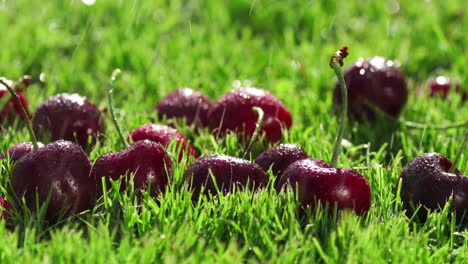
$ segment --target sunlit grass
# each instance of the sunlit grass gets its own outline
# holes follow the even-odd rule
[[[106,89],[108,80],[115,67],[124,71],[113,94],[118,118],[125,133],[145,123],[158,122],[154,108],[158,100],[169,92],[183,86],[198,89],[214,100],[238,84],[255,86],[271,91],[293,114],[293,126],[282,141],[301,145],[311,157],[330,161],[338,122],[331,109],[333,88],[336,80],[328,64],[329,56],[343,45],[349,46],[351,54],[344,63],[348,65],[358,58],[378,55],[397,60],[407,75],[410,91],[409,101],[401,118],[422,123],[444,125],[468,119],[468,108],[455,93],[446,100],[415,96],[413,91],[429,77],[438,73],[446,74],[460,81],[463,87],[468,88],[466,48],[468,21],[463,0],[429,1],[302,1],[245,0],[145,1],[103,0],[89,6],[78,0],[35,1],[0,1],[0,74],[13,80],[30,73],[35,79],[43,72],[46,81],[34,83],[26,92],[33,110],[47,96],[63,92],[76,92],[86,96],[101,109],[107,106]],[[321,210],[300,214],[294,195],[284,193],[277,194],[272,185],[257,193],[242,192],[193,202],[182,178],[189,161],[176,164],[171,184],[164,194],[155,199],[148,196],[136,197],[132,189],[122,193],[113,190],[100,199],[93,210],[53,227],[42,224],[40,216],[16,209],[11,227],[0,221],[0,263],[110,263],[199,262],[350,263],[435,263],[462,262],[468,259],[467,227],[458,225],[446,210],[429,215],[427,223],[420,223],[404,212],[398,194],[398,179],[403,166],[416,156],[429,151],[438,152],[453,159],[465,133],[463,129],[437,130],[412,129],[382,120],[375,123],[350,123],[344,137],[350,142],[339,159],[339,167],[367,167],[360,171],[370,182],[373,206],[367,216],[361,217],[348,213],[331,216]],[[202,154],[221,153],[241,157],[246,144],[233,135],[217,139],[206,130],[197,131],[179,121],[176,126]],[[92,162],[105,153],[122,149],[119,138],[107,112],[105,137],[89,155]],[[25,128],[18,124],[0,131],[0,150],[29,138]],[[8,177],[12,167],[6,162],[0,161],[0,195],[7,198]],[[252,159],[269,145],[257,144],[252,147]],[[465,153],[458,168],[468,174],[468,160]]]

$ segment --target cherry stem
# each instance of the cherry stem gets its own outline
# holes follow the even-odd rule
[[[347,91],[347,87],[341,70],[341,66],[339,62],[335,60],[333,60],[330,65],[338,78],[340,85],[342,98],[341,113],[339,129],[335,144],[331,161],[331,167],[336,168],[339,155],[341,151],[341,146],[344,132],[347,122],[348,98]]]
[[[254,106],[252,109],[253,112],[257,113],[258,117],[255,127],[254,133],[253,133],[248,145],[245,150],[243,157],[245,159],[250,151],[253,144],[257,139],[260,133],[261,128],[263,123],[264,115],[264,111],[259,107]]]
[[[456,167],[461,158],[461,156],[463,153],[466,147],[468,140],[468,129],[467,131],[462,144],[451,167],[449,171],[449,173],[454,173],[456,169]]]
[[[468,120],[463,121],[463,122],[444,125],[434,126],[424,124],[410,121],[407,121],[402,119],[396,118],[388,114],[384,111],[375,105],[367,101],[366,105],[373,109],[376,112],[384,117],[389,119],[392,121],[411,128],[418,129],[432,129],[441,130],[457,128],[468,126]]]
[[[109,110],[111,114],[113,122],[122,143],[125,147],[128,147],[129,145],[125,139],[118,123],[114,112],[113,99],[113,91],[117,77],[120,75],[121,71],[120,69],[116,69],[112,74],[109,83],[108,88],[108,92]]]
[[[39,148],[38,143],[34,132],[32,126],[31,122],[28,115],[25,110],[23,105],[20,101],[17,95],[6,81],[2,78],[0,78],[0,83],[7,88],[11,95],[14,99],[16,103],[19,107],[20,108],[24,118],[25,118],[27,126],[33,145],[34,150],[40,149]]]

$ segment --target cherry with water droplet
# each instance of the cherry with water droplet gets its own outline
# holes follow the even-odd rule
[[[200,92],[189,88],[182,88],[168,94],[168,95],[159,101],[156,106],[156,110],[158,113],[159,120],[165,117],[169,119],[178,118],[182,118],[186,119],[186,123],[189,125],[193,124],[199,127],[205,127],[208,123],[208,112],[212,104],[208,98]]]
[[[267,139],[273,142],[281,140],[283,129],[289,129],[292,124],[292,118],[290,113],[281,102],[277,99],[269,92],[265,90],[251,87],[246,87],[233,90],[225,94],[212,106],[208,114],[208,123],[210,128],[217,134],[221,134],[227,131],[232,131],[236,133],[245,133],[245,137],[251,137],[255,129],[257,118],[256,114],[252,111],[253,107],[260,107],[264,112],[264,117],[263,124],[260,131],[265,134]]]

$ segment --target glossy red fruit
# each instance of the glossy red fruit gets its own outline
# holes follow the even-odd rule
[[[409,162],[404,168],[401,175],[402,183],[401,194],[401,198],[406,208],[412,211],[412,203],[416,207],[422,204],[423,208],[420,211],[421,215],[425,215],[425,209],[438,210],[444,206],[451,196],[452,198],[452,209],[461,215],[468,212],[468,178],[463,175],[457,170],[453,173],[449,173],[452,163],[448,158],[437,153],[426,153]]]
[[[249,87],[233,90],[222,96],[213,106],[210,110],[208,116],[209,127],[216,133],[223,133],[228,130],[238,133],[244,132],[247,137],[252,136],[258,117],[252,109],[255,105],[264,111],[264,118],[261,130],[271,142],[275,142],[280,140],[282,136],[282,129],[289,129],[292,124],[292,119],[291,115],[284,105],[269,92],[261,89]]]
[[[104,132],[104,123],[100,111],[83,96],[76,94],[58,94],[47,99],[38,106],[34,115],[33,122],[33,130],[41,141],[49,140],[54,141],[60,139],[76,142],[85,149],[89,148],[88,137],[91,137],[91,145],[93,145],[96,141]]]
[[[117,180],[125,175],[134,174],[133,182],[136,189],[144,191],[150,189],[153,196],[163,192],[165,189],[172,174],[173,169],[172,162],[168,154],[160,144],[147,140],[139,141],[120,152],[106,154],[98,158],[93,166],[91,175],[96,182],[101,183],[101,178],[104,177],[107,179]],[[127,182],[124,181],[121,186],[121,191],[126,188]],[[110,187],[109,183],[107,186]]]
[[[34,150],[33,143],[31,142],[22,142],[14,145],[7,149],[4,153],[0,154],[0,159],[4,159],[8,156],[10,157],[10,161],[11,163],[15,162],[21,158],[23,156],[28,153],[33,151]],[[38,144],[40,148],[44,146],[42,143],[38,142]]]
[[[6,201],[1,197],[0,198],[0,209],[1,213],[0,216],[0,220],[5,219],[3,220],[8,220],[9,216],[10,207],[9,206],[8,202]]]
[[[96,182],[90,177],[91,163],[87,156],[79,146],[69,141],[59,140],[46,145],[25,155],[14,164],[12,171],[10,181],[17,197],[20,199],[24,198],[29,209],[36,210],[36,196],[40,205],[46,202],[50,192],[50,200],[45,217],[51,221],[56,220],[62,210],[65,216],[72,215],[92,208],[96,192]]]
[[[438,76],[435,78],[429,78],[425,83],[425,84],[418,88],[417,93],[419,95],[426,93],[431,97],[439,96],[445,98],[451,90],[456,92],[460,92],[461,88],[459,84],[454,84],[451,79],[445,76]],[[462,101],[468,99],[468,93],[462,91]]]
[[[398,116],[407,101],[408,95],[408,90],[405,75],[396,67],[394,62],[381,57],[374,57],[366,60],[361,58],[344,71],[344,76],[348,89],[348,111],[349,115],[356,119],[361,120],[365,119],[372,120],[376,118],[375,106],[387,114],[394,117]],[[341,105],[342,101],[341,89],[339,83],[335,85],[333,101],[335,105]]]
[[[12,97],[11,97],[5,105],[0,105],[0,125],[4,123],[9,123],[13,122],[14,118],[20,118],[24,120],[24,118],[20,107]],[[25,96],[23,92],[16,93],[20,101],[29,116],[28,107],[28,101]],[[8,91],[6,87],[0,84],[0,101],[3,102],[2,97],[6,96],[10,96]],[[14,88],[15,82],[9,81],[11,87]]]
[[[203,187],[206,192],[216,194],[218,189],[221,193],[226,194],[232,192],[233,188],[242,189],[248,185],[251,190],[253,190],[266,185],[268,179],[261,167],[254,163],[246,160],[220,154],[214,154],[205,156],[199,158],[187,168],[184,177],[186,181],[190,184],[193,191],[193,198],[197,199]]]
[[[172,141],[175,140],[177,141],[177,148],[182,150],[181,151],[179,156],[179,160],[182,159],[184,152],[196,158],[198,157],[198,154],[185,137],[175,129],[164,125],[154,124],[145,124],[133,130],[130,135],[131,139],[135,142],[143,140],[148,140],[156,142],[167,148]]]
[[[207,114],[208,116],[208,111],[212,105],[209,99],[200,92],[189,88],[182,88],[168,94],[167,96],[160,100],[156,106],[156,110],[158,114],[159,119],[162,119],[164,116],[169,119],[176,118],[185,118],[187,124],[194,124],[200,127],[206,127],[208,122]]]
[[[318,159],[307,158],[294,162],[283,172],[278,185],[280,190],[288,186],[295,192],[297,188],[300,203],[304,207],[310,207],[314,208],[319,201],[322,205],[328,204],[331,211],[336,204],[338,210],[348,209],[352,210],[358,214],[363,214],[369,211],[371,200],[371,194],[369,185],[364,176],[352,169],[344,169],[330,168],[328,163]]]
[[[298,160],[308,158],[308,156],[302,148],[296,145],[292,144],[281,144],[277,146],[267,150],[263,152],[256,158],[255,162],[266,172],[271,168],[273,175],[280,177],[282,173],[289,165]]]

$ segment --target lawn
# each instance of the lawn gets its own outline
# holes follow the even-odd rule
[[[457,94],[451,93],[447,99],[415,96],[415,90],[429,77],[441,74],[449,75],[468,89],[468,35],[468,15],[464,0],[309,1],[239,0],[148,1],[98,0],[90,6],[79,0],[34,1],[30,0],[0,0],[0,75],[15,80],[27,73],[40,80],[26,90],[31,112],[48,96],[65,92],[82,94],[101,109],[107,108],[107,86],[111,74],[117,67],[123,71],[113,94],[117,115],[125,134],[145,123],[158,122],[154,107],[158,100],[179,87],[189,87],[200,90],[214,101],[234,87],[251,85],[269,90],[289,109],[293,117],[293,127],[283,137],[283,142],[299,144],[312,157],[330,161],[339,121],[332,111],[332,91],[337,79],[328,65],[330,56],[344,44],[350,47],[350,55],[345,61],[345,68],[360,57],[382,56],[397,61],[406,75],[410,92],[408,103],[401,114],[401,119],[433,125],[447,125],[468,119],[468,108]],[[31,214],[19,208],[14,208],[11,225],[0,220],[0,263],[268,263],[465,263],[468,258],[467,226],[458,224],[448,211],[430,214],[424,223],[405,213],[398,193],[400,172],[406,163],[425,152],[438,152],[454,160],[467,128],[447,129],[416,129],[382,118],[375,122],[350,122],[344,136],[348,143],[339,159],[339,167],[366,167],[360,170],[371,186],[372,204],[369,213],[360,217],[348,211],[331,216],[321,210],[308,210],[302,216],[295,196],[289,193],[277,194],[272,183],[256,194],[246,191],[193,203],[182,178],[190,158],[176,164],[172,183],[164,194],[154,200],[147,195],[140,200],[131,189],[121,193],[113,191],[99,200],[94,209],[55,225],[44,224],[41,213]],[[197,131],[181,122],[176,126],[202,154],[221,153],[242,157],[246,144],[233,134],[217,140],[208,130]],[[122,150],[122,146],[107,111],[105,138],[88,154],[92,162],[106,152]],[[26,127],[18,123],[0,130],[0,150],[29,139]],[[10,199],[6,190],[11,167],[6,161],[0,161],[0,196]],[[256,142],[248,159],[252,160],[271,145]],[[458,166],[460,171],[468,174],[468,158],[466,150]]]

